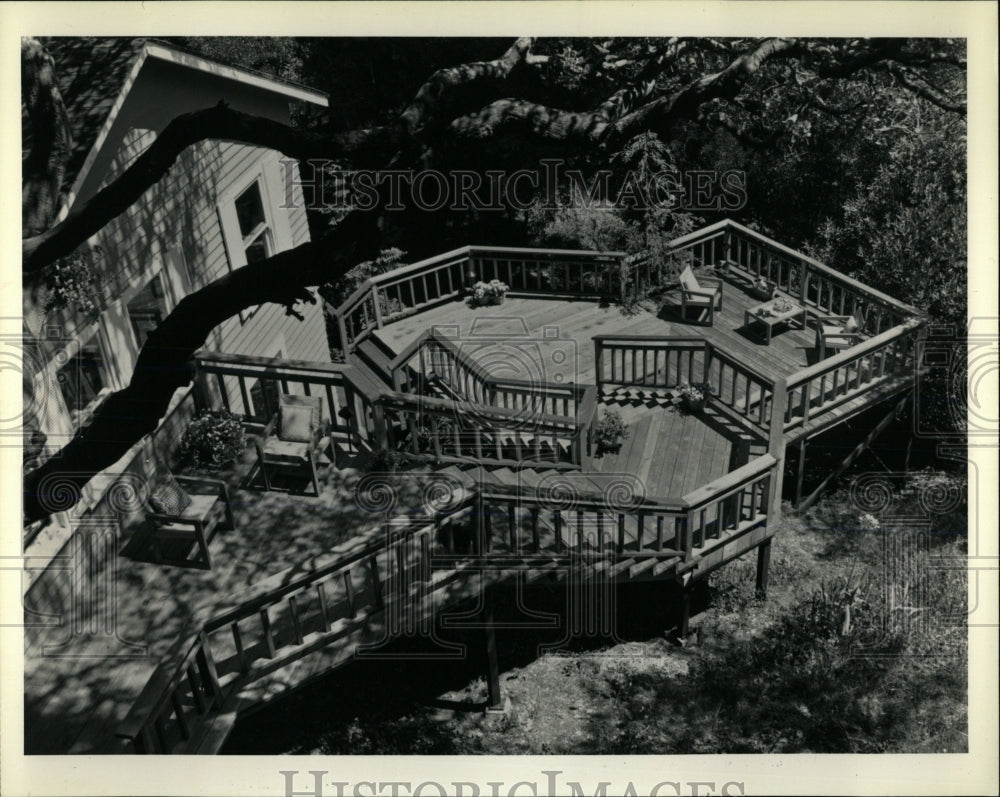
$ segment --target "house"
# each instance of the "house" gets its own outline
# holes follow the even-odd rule
[[[26,358],[26,371],[33,372],[35,407],[46,441],[42,459],[57,453],[109,393],[127,385],[144,338],[183,297],[246,263],[308,242],[309,229],[294,164],[283,165],[280,152],[211,139],[184,150],[167,175],[87,243],[96,256],[98,308],[88,316],[73,305],[27,321],[40,341],[32,363]],[[43,40],[55,62],[58,82],[69,113],[73,142],[64,182],[60,218],[119,176],[176,116],[224,102],[235,109],[288,124],[293,103],[327,107],[326,95],[273,77],[217,63],[158,40],[74,37]],[[280,305],[264,305],[243,312],[214,329],[205,345],[209,350],[317,361],[329,360],[322,310],[318,304],[304,307],[304,322],[287,315]],[[98,477],[87,486],[82,499],[71,511],[60,513],[29,542],[28,553],[46,558],[63,547],[82,518],[95,516],[111,480]],[[108,473],[119,472],[146,447],[162,462],[179,437],[178,431],[142,442]],[[181,390],[171,407],[187,406],[187,412],[167,413],[174,427],[190,418],[189,390]]]

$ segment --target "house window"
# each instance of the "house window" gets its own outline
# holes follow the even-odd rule
[[[127,312],[135,337],[137,348],[141,349],[151,331],[156,328],[167,314],[167,307],[162,284],[160,277],[156,275],[127,305]]]
[[[274,251],[272,237],[264,207],[259,179],[237,197],[234,203],[242,241],[242,245],[247,265],[271,257]]]
[[[234,270],[262,261],[294,246],[288,209],[280,206],[276,200],[282,196],[282,170],[276,157],[268,156],[251,163],[233,186],[221,193],[218,208],[219,219],[229,265]],[[253,307],[240,311],[240,320],[245,322],[258,308]]]
[[[107,372],[105,362],[100,347],[95,341],[81,347],[80,351],[57,371],[57,380],[69,413],[75,417],[95,401],[107,387]]]

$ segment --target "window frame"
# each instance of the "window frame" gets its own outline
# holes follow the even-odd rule
[[[217,207],[229,271],[247,266],[246,249],[262,234],[266,236],[266,245],[271,256],[292,247],[291,223],[286,211],[275,205],[274,198],[281,195],[281,170],[277,155],[272,153],[261,158],[230,188],[220,197]],[[242,234],[236,209],[236,201],[255,185],[258,187],[264,218],[264,229],[259,225],[246,236]],[[260,304],[239,312],[240,320],[243,325],[257,312]]]
[[[170,314],[172,306],[166,280],[162,268],[157,268],[146,281],[141,283],[137,289],[124,295],[121,300],[123,313],[132,337],[134,356],[137,357],[142,345],[138,339],[129,306],[141,292],[154,283],[158,283],[160,294],[158,298],[162,300],[164,311],[164,318]]]

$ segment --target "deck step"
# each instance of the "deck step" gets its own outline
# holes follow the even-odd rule
[[[354,350],[354,354],[382,381],[391,388],[393,384],[391,373],[391,356],[386,350],[384,344],[380,344],[373,338],[369,337],[362,341]]]

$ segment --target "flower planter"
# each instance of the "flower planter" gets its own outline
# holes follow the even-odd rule
[[[507,285],[498,280],[493,280],[488,283],[484,282],[478,282],[473,285],[470,296],[470,303],[474,306],[494,306],[502,304],[508,289]]]
[[[695,413],[699,413],[704,411],[708,402],[707,396],[700,399],[690,399],[684,398],[683,403],[684,407],[690,412]]]

